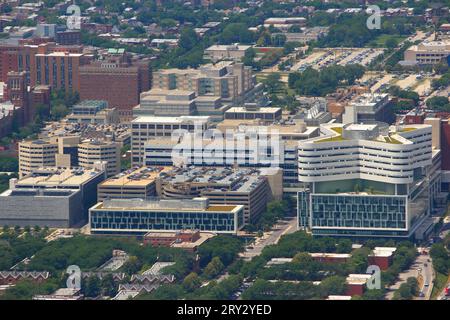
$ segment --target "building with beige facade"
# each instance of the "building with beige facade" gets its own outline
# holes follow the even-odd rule
[[[406,63],[423,64],[437,64],[447,59],[450,53],[450,41],[430,41],[428,42],[423,42],[417,45],[414,45],[407,49],[404,54],[404,59]]]
[[[197,69],[163,69],[153,73],[153,88],[158,89],[173,90],[194,91],[197,96],[216,96],[221,98],[224,102],[235,103],[244,101],[247,93],[255,87],[255,80],[251,68],[240,63],[229,61],[222,61],[215,64],[206,64]]]
[[[39,168],[44,167],[55,166],[55,156],[58,151],[58,145],[56,141],[33,140],[34,141],[23,141],[19,142],[18,146],[19,166],[19,176],[22,177],[26,175]]]
[[[216,62],[222,60],[230,60],[240,62],[245,55],[252,47],[248,45],[230,44],[232,45],[213,45],[206,49],[204,53],[204,58],[213,61],[211,62]]]
[[[95,162],[102,161],[107,161],[106,172],[107,176],[112,176],[120,172],[120,146],[116,142],[98,141],[94,140],[92,141],[85,141],[78,145],[78,162],[79,166],[86,168],[92,168]]]
[[[153,89],[141,94],[141,102],[133,110],[133,114],[135,117],[140,116],[167,116],[171,117],[178,116],[187,116],[191,115],[210,116],[219,121],[223,119],[224,113],[229,107],[229,105],[223,105],[220,97],[216,96],[197,96],[194,91],[157,89]]]
[[[172,167],[138,167],[140,168],[116,175],[104,181],[98,185],[98,201],[103,201],[106,199],[131,199],[135,198],[148,199],[157,196],[157,183],[159,175],[163,172],[169,171]]]

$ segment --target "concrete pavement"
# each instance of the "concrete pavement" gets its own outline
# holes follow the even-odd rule
[[[433,286],[434,276],[434,272],[431,259],[429,254],[419,254],[409,269],[400,273],[397,280],[395,284],[389,287],[389,291],[386,295],[386,299],[392,300],[395,290],[399,289],[401,284],[406,282],[408,278],[412,277],[417,278],[422,277],[423,281],[419,281],[419,292],[423,292],[424,297],[418,297],[417,300],[428,300],[430,299]],[[421,248],[419,248],[419,252],[422,252]]]
[[[278,222],[274,227],[274,230],[266,233],[260,238],[256,238],[255,242],[247,246],[246,247],[244,252],[239,255],[245,260],[250,260],[254,257],[260,255],[264,247],[274,244],[278,243],[279,239],[285,234],[293,233],[293,232],[297,231],[297,217],[293,217]]]

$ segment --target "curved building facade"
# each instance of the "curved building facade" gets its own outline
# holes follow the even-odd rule
[[[313,234],[320,235],[367,236],[410,237],[423,220],[429,215],[435,194],[439,189],[439,181],[438,166],[433,166],[433,158],[439,159],[440,151],[432,148],[431,125],[420,125],[397,127],[388,127],[382,124],[327,124],[321,126],[321,137],[299,141],[298,166],[298,177],[304,188],[299,194],[298,201],[299,226],[312,230]]]

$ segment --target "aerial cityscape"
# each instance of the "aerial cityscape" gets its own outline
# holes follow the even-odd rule
[[[262,300],[448,300],[450,292],[450,0],[17,0],[0,0],[0,300],[168,300],[187,301],[177,315],[211,316],[216,310],[188,305],[190,300],[258,301]],[[271,314],[270,301],[261,306],[247,302],[248,312],[227,304],[229,314]]]

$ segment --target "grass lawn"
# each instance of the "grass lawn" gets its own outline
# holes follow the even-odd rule
[[[431,299],[436,299],[439,294],[441,293],[445,286],[447,282],[448,277],[445,275],[441,273],[436,273],[436,277],[434,281],[434,283],[433,290],[431,295]]]
[[[389,39],[393,39],[397,40],[397,43],[399,43],[405,39],[407,37],[395,35],[390,35],[384,34],[386,35],[381,35],[376,38],[369,43],[369,46],[376,47],[386,47],[386,41]]]

